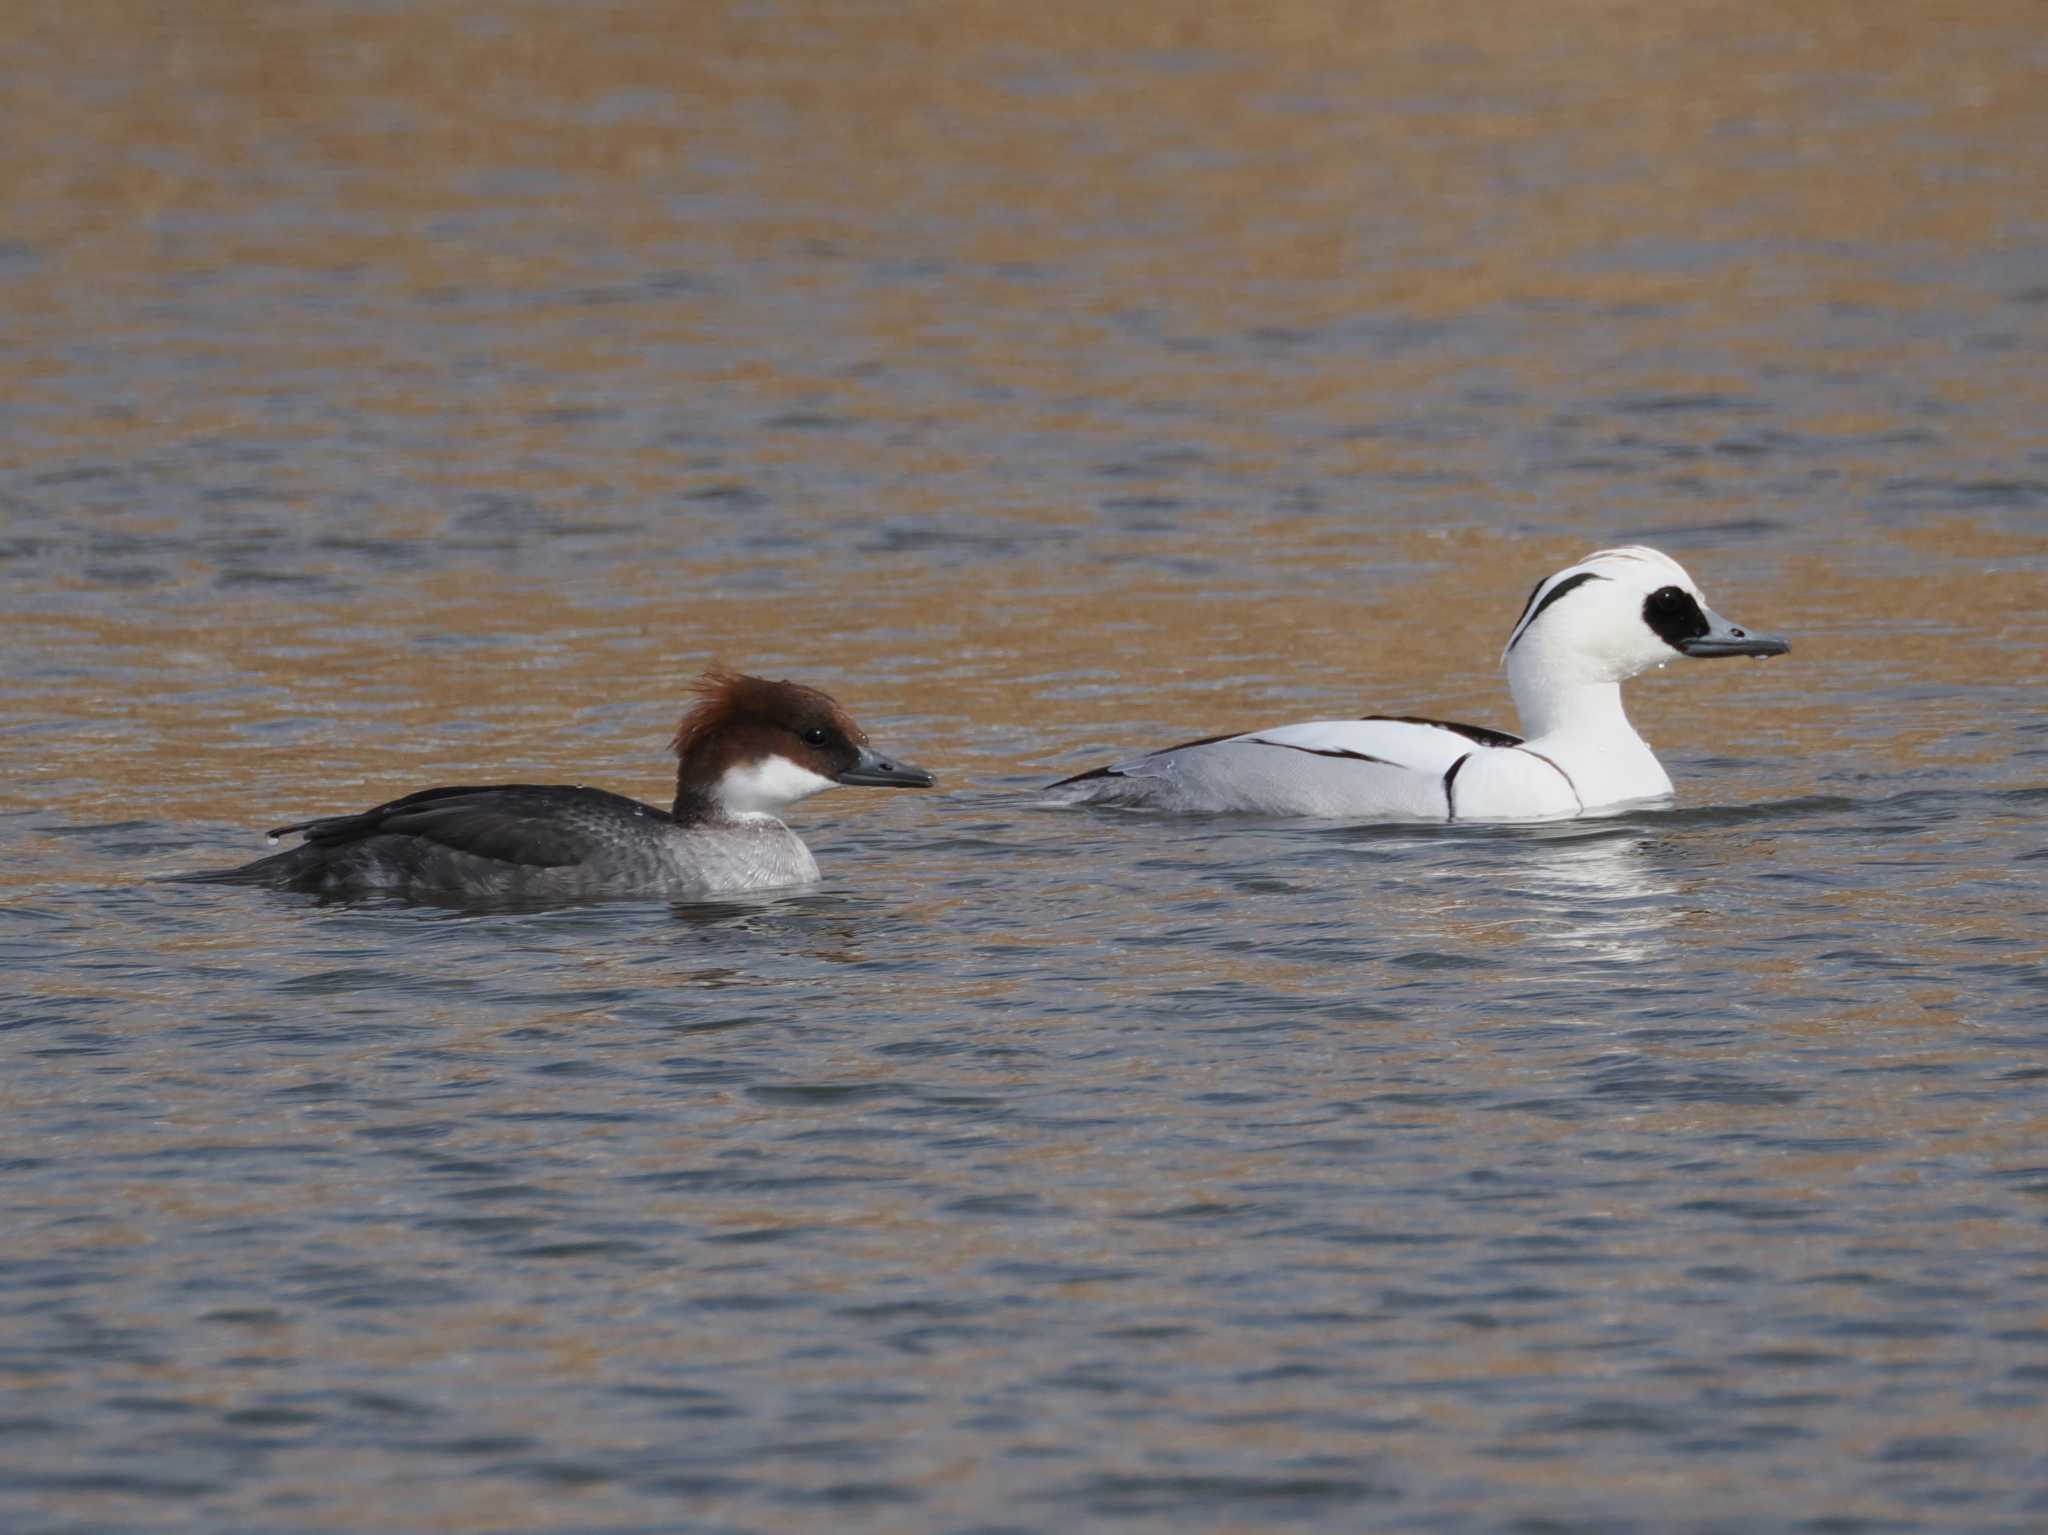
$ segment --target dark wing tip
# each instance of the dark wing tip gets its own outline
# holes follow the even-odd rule
[[[1123,776],[1112,764],[1092,769],[1057,781],[1046,786],[1047,789],[1055,789],[1094,780]]]
[[[1459,722],[1424,717],[1376,714],[1360,717],[1365,721],[1378,720],[1416,725],[1446,730],[1472,741],[1478,745],[1493,747],[1510,747],[1522,744],[1524,737],[1496,729]]]

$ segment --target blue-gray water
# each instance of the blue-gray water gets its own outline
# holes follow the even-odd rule
[[[274,7],[261,20],[105,5],[0,20],[9,131],[0,258],[0,1526],[14,1532],[199,1531],[2024,1531],[2048,1526],[2048,740],[2040,618],[2048,585],[2041,41],[2030,7],[1881,25],[1861,6],[1657,12],[1277,9],[1194,21],[1173,8],[898,11]],[[1792,637],[1783,661],[1676,665],[1631,685],[1631,708],[1679,782],[1677,807],[1542,829],[1400,828],[1052,811],[1033,789],[1120,751],[1220,730],[1378,709],[1514,724],[1493,662],[1530,584],[1578,553],[1625,538],[1667,547],[1732,619]],[[929,794],[828,794],[792,813],[827,873],[819,888],[722,904],[480,912],[150,882],[258,854],[264,828],[443,781],[584,781],[655,799],[687,680],[714,658],[831,687],[882,742],[942,775]]]

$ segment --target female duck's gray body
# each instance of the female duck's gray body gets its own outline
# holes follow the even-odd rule
[[[606,791],[579,786],[510,785],[430,788],[360,812],[281,827],[272,837],[303,833],[303,844],[239,868],[182,876],[189,880],[259,884],[326,893],[385,891],[459,899],[580,899],[610,896],[688,897],[780,887],[817,880],[819,869],[806,844],[771,812],[832,786],[928,787],[931,774],[877,755],[858,726],[827,694],[806,687],[713,669],[697,685],[699,700],[677,731],[678,787],[673,809],[664,810]]]
[[[1682,566],[1657,550],[1636,546],[1599,551],[1536,585],[1510,637],[1502,660],[1527,736],[1450,722],[1391,716],[1304,723],[1186,743],[1075,775],[1050,787],[1064,802],[1108,804],[1184,812],[1230,812],[1398,820],[1514,821],[1566,818],[1671,795],[1671,779],[1624,714],[1621,682],[1676,657],[1769,656],[1787,652],[1784,640],[1749,633],[1712,613]]]
[[[682,896],[767,888],[816,880],[820,871],[806,844],[780,820],[766,815],[743,819],[712,814],[678,821],[672,813],[611,792],[578,786],[505,785],[429,789],[362,812],[282,827],[271,835],[304,834],[298,847],[209,878],[330,892],[411,891],[488,898],[581,898],[626,893]]]

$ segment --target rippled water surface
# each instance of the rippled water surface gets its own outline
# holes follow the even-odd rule
[[[9,1531],[2027,1531],[2048,1525],[2048,742],[2041,616],[2048,593],[2048,108],[2036,7],[1685,6],[841,7],[142,6],[111,1],[0,14],[0,1232],[0,1521]],[[1734,620],[1791,636],[1784,661],[1675,666],[1632,684],[1630,708],[1680,784],[1677,807],[1542,828],[1394,827],[1049,810],[1035,788],[1133,746],[1369,709],[1514,724],[1494,660],[1530,585],[1580,552],[1625,539],[1670,549]],[[257,853],[263,828],[444,781],[588,781],[655,800],[687,680],[714,658],[827,686],[939,790],[823,796],[792,813],[827,873],[820,887],[720,904],[481,912],[151,882]]]

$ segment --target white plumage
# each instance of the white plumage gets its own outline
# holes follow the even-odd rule
[[[1510,634],[1503,660],[1525,736],[1452,723],[1383,716],[1292,724],[1166,748],[1062,780],[1051,789],[1061,802],[1110,804],[1183,812],[1239,812],[1341,818],[1510,821],[1564,818],[1671,795],[1671,780],[1623,712],[1621,682],[1676,657],[1765,656],[1787,652],[1784,640],[1748,633],[1712,612],[1681,565],[1656,549],[1634,546],[1599,551],[1537,584]]]

